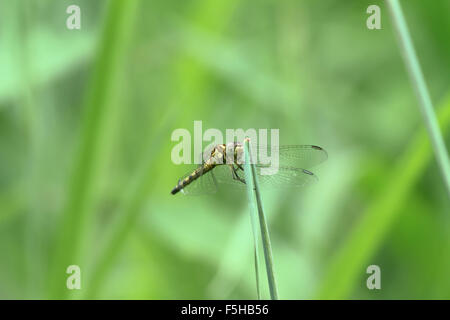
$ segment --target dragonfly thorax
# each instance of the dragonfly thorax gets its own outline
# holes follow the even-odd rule
[[[216,145],[211,152],[209,162],[217,165],[226,164],[242,164],[244,158],[243,154],[244,152],[243,145],[240,143],[233,142],[235,143],[222,144]]]

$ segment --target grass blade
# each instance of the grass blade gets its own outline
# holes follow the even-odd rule
[[[106,147],[111,144],[114,124],[118,110],[114,100],[119,80],[119,70],[128,38],[128,29],[132,24],[133,13],[137,4],[137,0],[129,1],[114,0],[109,3],[107,15],[100,42],[87,98],[85,103],[80,135],[80,144],[75,156],[74,167],[68,186],[68,192],[65,206],[62,211],[62,220],[56,236],[56,244],[52,265],[49,271],[50,293],[51,298],[61,299],[68,295],[65,270],[70,265],[74,264],[79,265],[83,271],[85,266],[82,262],[83,253],[87,248],[86,240],[89,234],[89,229],[92,225],[94,193],[101,174],[101,166],[107,153]]]
[[[179,92],[169,104],[168,111],[162,120],[156,120],[163,123],[159,129],[155,131],[152,145],[131,182],[126,194],[121,201],[117,211],[118,217],[107,234],[103,249],[94,265],[88,288],[84,290],[83,297],[89,299],[98,298],[104,283],[108,278],[110,270],[114,267],[114,261],[122,248],[125,240],[130,233],[138,218],[142,208],[147,200],[149,194],[154,187],[155,167],[154,163],[159,161],[154,154],[165,154],[161,143],[169,135],[171,130],[181,125],[177,124],[177,119],[189,118],[193,114],[202,114],[202,109],[185,108],[179,109],[179,101],[184,101],[185,105],[198,106],[203,106],[204,93],[209,90],[205,89],[208,85],[207,77],[203,67],[192,64],[191,58],[185,55],[181,57],[175,66],[172,77],[175,81],[174,91]],[[220,7],[217,3],[210,3],[206,4],[202,1],[198,1],[193,4],[192,15],[186,19],[196,21],[202,28],[215,30],[219,33],[225,28],[239,2],[235,0],[220,3]]]
[[[406,22],[404,18],[400,4],[398,0],[388,0],[387,2],[394,24],[403,57],[416,95],[418,100],[425,124],[427,128],[438,163],[445,183],[447,188],[448,195],[450,196],[450,161],[443,137],[440,131],[429,93],[423,75],[420,66],[408,29]]]
[[[251,172],[248,169],[245,173],[245,178],[247,185],[247,191],[248,199],[250,207],[250,214],[252,230],[253,237],[254,243],[254,254],[255,272],[256,282],[257,296],[258,300],[261,300],[261,292],[260,281],[259,266],[260,262],[259,253],[259,236],[257,228],[258,218],[257,213],[257,208],[255,205],[253,190],[254,191],[253,180],[247,172]]]
[[[167,114],[161,122],[163,123],[157,132],[154,136],[142,163],[134,178],[131,182],[117,210],[116,217],[105,237],[101,252],[92,269],[89,285],[83,293],[83,298],[90,299],[95,299],[102,284],[107,276],[109,269],[114,263],[114,259],[119,252],[129,233],[139,217],[140,209],[148,198],[148,194],[154,185],[155,169],[155,154],[161,153],[163,138],[170,134],[170,129],[177,116],[172,109]]]
[[[431,149],[425,130],[421,130],[413,140],[393,170],[390,182],[367,209],[358,224],[351,232],[343,245],[333,257],[318,294],[318,299],[346,299],[356,285],[358,277],[365,273],[369,259],[373,256],[394,223],[401,213],[401,206],[407,199],[408,195],[423,173],[432,156]],[[450,128],[450,94],[444,101],[439,113],[439,119],[442,129],[448,132]]]
[[[264,251],[265,262],[271,299],[276,301],[278,298],[278,291],[275,279],[274,273],[272,251],[268,228],[265,215],[263,209],[261,197],[255,168],[250,151],[250,140],[245,138],[244,146],[245,162],[244,166],[245,178],[247,185],[247,189],[252,218],[252,225],[255,225],[257,220],[259,220],[261,234],[262,244]],[[255,244],[255,269],[257,273],[257,285],[259,289],[257,254],[256,251],[258,247],[257,242]],[[254,227],[254,237],[255,241],[258,240],[256,229]],[[256,217],[256,210],[258,214]]]

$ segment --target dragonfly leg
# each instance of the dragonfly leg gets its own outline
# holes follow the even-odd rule
[[[238,178],[235,170],[233,166],[234,165],[229,165],[229,167],[231,171],[232,177],[234,180],[238,180]]]
[[[238,175],[237,170],[234,166],[234,165],[229,166],[231,167],[233,178],[235,180],[237,180],[245,184],[245,180]]]

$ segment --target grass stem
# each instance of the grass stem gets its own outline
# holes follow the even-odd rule
[[[85,271],[84,258],[89,247],[88,241],[94,225],[95,199],[95,191],[101,178],[103,165],[113,142],[113,135],[119,109],[124,107],[114,103],[120,82],[120,75],[122,60],[125,56],[129,37],[129,30],[133,23],[133,15],[136,11],[137,0],[127,1],[113,0],[108,3],[107,14],[93,68],[93,72],[86,98],[80,128],[79,145],[75,153],[72,174],[68,181],[66,202],[62,211],[62,216],[55,240],[55,245],[52,262],[48,272],[49,284],[49,297],[55,299],[63,299],[69,295],[66,285],[66,268],[70,265],[75,264]]]
[[[387,0],[387,4],[389,8],[394,24],[401,50],[415,93],[417,97],[424,121],[428,131],[437,161],[447,188],[448,195],[450,196],[450,160],[446,148],[433,107],[431,100],[420,66],[408,29],[400,4],[398,0]]]
[[[245,178],[251,211],[252,221],[259,220],[262,244],[264,253],[270,296],[272,300],[278,300],[278,291],[274,274],[272,250],[266,218],[264,213],[262,203],[255,167],[250,150],[250,140],[245,138],[244,146],[245,162],[244,166]],[[257,244],[258,236],[257,238],[256,228],[254,228],[255,250],[255,267],[257,279],[258,295],[260,295],[259,284],[257,250],[258,246]],[[259,214],[256,216],[255,210]]]
[[[323,280],[317,296],[318,299],[345,299],[349,297],[352,291],[356,287],[361,275],[370,263],[370,259],[374,256],[395,223],[402,213],[402,208],[408,200],[410,194],[424,173],[432,158],[431,147],[424,128],[416,134],[392,171],[392,175],[384,188],[366,209],[360,220],[351,231],[341,247],[332,258]],[[450,131],[450,92],[439,109],[438,117],[441,127],[446,134]]]

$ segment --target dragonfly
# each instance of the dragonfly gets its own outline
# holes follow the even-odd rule
[[[190,171],[178,180],[178,182],[171,192],[174,195],[180,192],[189,195],[198,195],[215,193],[222,185],[231,185],[234,187],[246,187],[243,164],[244,146],[239,141],[226,144],[219,144],[212,147],[203,154],[203,162],[194,169]],[[259,146],[252,146],[252,152],[259,154],[260,150],[264,149],[265,154],[269,152],[278,152],[279,164],[275,174],[269,174],[261,170],[270,168],[270,164],[264,163],[255,163],[256,171],[259,183],[264,187],[281,187],[287,188],[304,186],[317,181],[317,177],[309,169],[321,163],[327,159],[327,152],[321,147],[314,145],[285,145],[274,147],[258,145]]]

